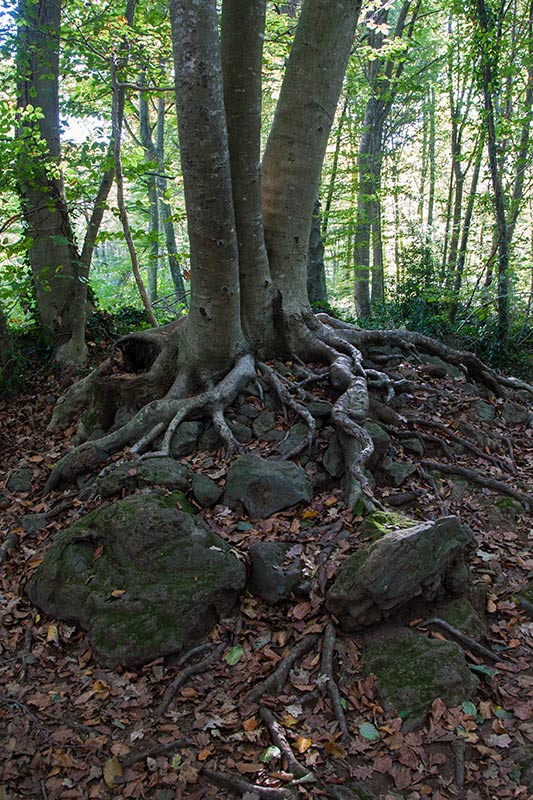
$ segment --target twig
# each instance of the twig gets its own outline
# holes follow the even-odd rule
[[[154,757],[178,750],[181,748],[194,746],[190,740],[184,739],[178,739],[171,742],[163,744],[155,745],[141,752],[134,754],[130,754],[120,761],[122,769],[129,768],[138,762],[144,760],[149,757]]]
[[[216,772],[204,767],[201,770],[201,774],[211,783],[223,789],[226,789],[234,793],[242,794],[249,793],[251,797],[265,798],[265,800],[288,800],[294,795],[287,789],[279,789],[270,787],[266,787],[251,783],[238,776],[222,772]]]
[[[441,628],[447,632],[463,646],[470,650],[477,655],[495,662],[501,660],[501,654],[496,654],[457,629],[441,618],[436,617],[424,621],[418,625],[424,628],[435,625]]]
[[[268,693],[277,693],[281,691],[287,681],[290,670],[295,662],[303,655],[307,653],[315,645],[319,638],[317,634],[311,634],[298,642],[285,658],[281,661],[276,669],[264,680],[258,684],[248,693],[247,700],[250,704],[256,702],[264,695]]]
[[[161,703],[155,713],[155,718],[158,719],[166,712],[172,700],[179,689],[191,676],[202,672],[215,661],[219,658],[225,648],[225,644],[221,644],[210,654],[200,661],[184,669],[172,683],[167,688],[165,692]]]
[[[494,491],[509,495],[525,505],[527,510],[533,507],[533,495],[527,494],[513,488],[504,482],[491,478],[484,478],[475,471],[471,469],[456,465],[443,464],[439,462],[427,461],[422,461],[420,465],[429,470],[435,470],[447,474],[456,474],[461,476],[472,482]]]
[[[333,623],[329,622],[325,628],[322,647],[321,667],[320,668],[321,674],[327,678],[327,689],[335,716],[339,725],[343,740],[348,740],[350,736],[341,700],[339,689],[334,677],[333,668],[333,655],[336,638],[336,632]]]
[[[286,737],[285,732],[273,715],[268,709],[262,707],[259,712],[261,717],[268,727],[273,741],[285,757],[287,764],[287,771],[297,778],[308,776],[315,781],[317,781],[311,771],[298,762]]]
[[[457,787],[462,789],[464,787],[465,777],[465,761],[466,745],[463,740],[457,739],[452,743],[452,747],[455,757],[455,780]]]
[[[0,702],[12,705],[24,711],[24,712],[34,723],[42,737],[50,744],[56,748],[59,744],[53,739],[49,735],[45,730],[38,719],[28,707],[25,703],[14,699],[4,695],[0,695]]]
[[[419,470],[422,477],[432,488],[434,493],[435,498],[441,510],[444,514],[448,513],[447,505],[443,499],[437,484],[435,480],[431,474],[420,465],[419,466]]]

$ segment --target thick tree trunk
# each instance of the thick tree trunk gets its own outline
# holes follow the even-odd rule
[[[286,314],[298,317],[308,309],[306,272],[312,213],[317,194],[322,163],[342,84],[361,4],[358,0],[308,0],[303,5],[274,120],[263,159],[263,210],[266,242],[272,277],[281,294],[283,310]],[[320,30],[320,46],[315,38]]]
[[[190,306],[182,337],[181,362],[192,370],[198,380],[225,373],[245,347],[241,324],[240,305],[238,247],[233,202],[229,151],[223,95],[217,9],[214,0],[198,3],[187,0],[170,0],[176,82],[176,95],[181,158],[190,245],[191,271],[191,293]]]

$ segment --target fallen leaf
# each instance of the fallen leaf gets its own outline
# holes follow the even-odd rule
[[[312,740],[306,737],[298,736],[297,743],[297,748],[298,752],[302,754],[307,751],[312,744]]]
[[[104,780],[108,788],[113,788],[115,781],[115,779],[122,776],[123,772],[120,764],[117,758],[114,757],[107,760],[104,766],[103,770],[103,774]]]

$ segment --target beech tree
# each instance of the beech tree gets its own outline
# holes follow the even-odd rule
[[[337,398],[331,416],[339,431],[347,467],[346,500],[351,507],[371,504],[371,491],[362,469],[374,446],[363,424],[369,412],[369,387],[387,400],[405,382],[389,376],[365,358],[368,346],[378,343],[422,349],[463,365],[474,376],[501,394],[498,379],[472,354],[454,351],[424,336],[403,331],[363,331],[323,314],[312,314],[307,295],[307,265],[310,228],[321,168],[361,5],[353,0],[304,0],[264,156],[260,165],[261,65],[266,0],[223,0],[220,36],[216,0],[171,0],[180,150],[190,242],[191,296],[188,316],[163,327],[125,337],[117,343],[119,359],[107,363],[71,388],[55,409],[51,427],[63,424],[82,411],[80,438],[92,437],[67,454],[52,471],[47,488],[91,470],[127,446],[135,454],[168,455],[175,431],[184,419],[210,417],[231,454],[240,448],[224,418],[224,411],[248,385],[259,381],[271,386],[283,405],[291,408],[307,422],[310,442],[316,424],[302,401],[303,389],[286,379],[277,366],[281,360],[296,361],[303,383],[325,379],[315,364],[323,363]]]

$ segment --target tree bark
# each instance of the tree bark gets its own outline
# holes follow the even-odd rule
[[[323,159],[343,80],[361,4],[352,0],[306,0],[303,5],[280,94],[275,116],[263,159],[263,208],[265,236],[272,277],[281,294],[283,311],[290,316],[299,317],[308,310],[306,272],[312,213],[318,189]],[[320,31],[320,43],[317,47],[316,31]]]
[[[176,94],[181,159],[190,244],[191,280],[190,309],[184,326],[180,361],[194,371],[197,380],[225,373],[245,347],[241,324],[240,305],[238,244],[233,203],[229,149],[224,105],[216,1],[210,0],[200,3],[189,0],[170,0],[175,68]]]
[[[272,306],[274,296],[264,236],[261,195],[260,144],[261,122],[261,72],[266,6],[266,0],[249,0],[245,4],[238,0],[225,0],[223,4],[221,35],[221,49],[224,80],[224,102],[228,132],[233,204],[235,211],[239,257],[239,275],[241,295],[241,317],[243,329],[251,345],[257,349],[272,345],[274,341]]]
[[[73,322],[71,301],[80,268],[80,258],[70,221],[64,193],[60,161],[59,101],[59,50],[61,19],[61,3],[21,0],[18,11],[19,21],[17,44],[18,103],[20,122],[18,136],[21,145],[17,170],[18,185],[25,225],[25,232],[28,243],[28,258],[31,267],[39,317],[45,335],[53,341],[65,339],[70,334]],[[38,120],[27,116],[37,107],[43,115]]]
[[[327,292],[324,262],[324,246],[322,238],[321,221],[320,202],[317,198],[314,205],[309,245],[309,252],[307,274],[307,286],[309,302],[314,303],[327,302]]]

